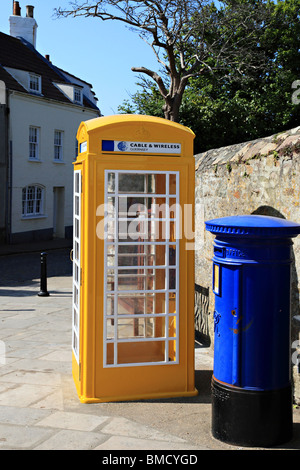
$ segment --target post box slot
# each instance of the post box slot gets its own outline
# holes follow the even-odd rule
[[[224,258],[226,254],[226,252],[224,248],[218,247],[214,247],[214,254],[221,258]]]

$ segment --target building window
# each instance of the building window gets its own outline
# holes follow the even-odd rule
[[[54,161],[62,161],[63,159],[63,131],[61,131],[55,130],[54,135]]]
[[[29,74],[29,90],[36,93],[41,93],[41,78],[39,75],[33,74]]]
[[[30,126],[29,129],[29,159],[32,160],[39,160],[39,128],[37,127]]]
[[[82,104],[82,92],[81,88],[77,87],[74,87],[74,102],[77,103]]]
[[[36,185],[33,185],[22,188],[22,217],[29,217],[40,216],[44,214],[44,189],[40,186]]]

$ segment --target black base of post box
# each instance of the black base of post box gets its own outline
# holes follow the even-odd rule
[[[212,377],[212,433],[215,438],[229,444],[251,447],[270,447],[282,444],[289,441],[292,437],[293,432],[292,411],[292,389],[291,385],[283,389],[268,391],[255,391],[234,387],[227,386],[219,382]]]

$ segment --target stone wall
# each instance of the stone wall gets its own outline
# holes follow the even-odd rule
[[[212,150],[195,156],[196,166],[196,239],[196,287],[195,291],[196,303],[197,335],[213,346],[213,324],[214,296],[211,289],[213,244],[214,236],[205,230],[205,221],[216,218],[232,215],[253,214],[271,215],[284,218],[300,223],[300,127],[279,134],[245,143]],[[299,278],[300,274],[300,236],[294,239],[293,252],[294,262],[292,268],[292,300],[291,305],[293,354],[300,356],[300,350],[297,354],[295,341],[300,340]],[[293,365],[293,373],[295,389],[294,394],[296,403],[300,403],[300,375],[299,365]]]

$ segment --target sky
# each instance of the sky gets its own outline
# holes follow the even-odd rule
[[[91,84],[98,100],[98,105],[103,115],[117,114],[119,105],[137,91],[138,74],[131,71],[131,66],[145,66],[158,71],[159,67],[155,57],[149,45],[139,38],[138,34],[131,31],[124,25],[115,21],[103,21],[98,18],[54,18],[53,12],[56,7],[68,7],[68,0],[19,0],[21,11],[21,16],[26,17],[26,5],[34,5],[34,17],[38,23],[36,50],[43,55],[49,54],[53,64]],[[0,31],[9,35],[9,18],[12,14],[12,8],[13,0],[0,0]]]

